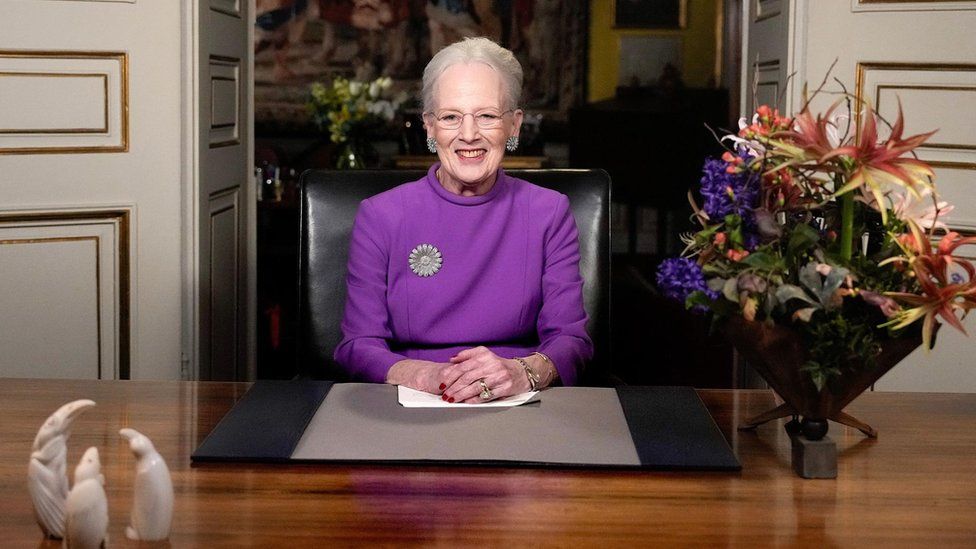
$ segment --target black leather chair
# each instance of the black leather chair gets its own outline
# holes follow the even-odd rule
[[[385,170],[341,171],[310,170],[301,176],[301,197],[299,291],[298,372],[302,376],[343,381],[349,378],[333,359],[333,352],[341,338],[341,322],[346,296],[346,278],[349,241],[354,218],[361,200],[403,183],[421,178],[427,172],[411,170]],[[609,308],[610,256],[610,177],[604,170],[512,170],[507,173],[545,187],[554,189],[568,196],[580,234],[581,272],[584,283],[584,306],[588,315],[587,329],[595,344],[595,358],[582,373],[581,380],[587,384],[606,384],[609,360],[610,322]]]

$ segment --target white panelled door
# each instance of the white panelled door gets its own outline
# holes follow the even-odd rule
[[[197,378],[207,380],[240,380],[253,378],[255,370],[252,347],[254,288],[254,190],[249,177],[252,154],[251,53],[251,8],[248,0],[198,0],[192,23],[196,39],[190,56],[194,60],[194,77],[190,92],[195,98],[196,119],[191,140],[196,169],[193,175],[193,204],[188,204],[189,218],[194,220],[194,226],[190,228],[194,287],[187,297],[189,314],[187,323]]]
[[[896,117],[899,98],[906,112],[906,136],[936,128],[940,131],[917,153],[936,168],[936,182],[943,197],[957,207],[946,221],[952,229],[976,235],[976,31],[976,2],[955,0],[906,2],[902,0],[750,0],[743,13],[747,35],[743,56],[743,113],[758,102],[772,103],[777,94],[782,96],[777,105],[793,113],[801,104],[802,83],[816,87],[836,60],[832,76],[838,78],[848,90],[870,100],[880,114],[891,120]],[[878,382],[876,390],[976,392],[976,319],[972,314],[965,325],[973,337],[967,338],[946,325],[940,331],[936,348],[929,352],[919,349]],[[832,99],[825,97],[813,107],[822,111]],[[966,256],[976,258],[976,247],[971,247]],[[754,95],[752,81],[758,81]]]
[[[0,377],[123,378],[179,379],[181,364],[181,33],[181,3],[176,1],[75,1],[5,1],[0,8]]]

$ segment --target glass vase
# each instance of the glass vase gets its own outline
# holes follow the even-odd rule
[[[367,142],[359,140],[350,140],[337,144],[335,156],[335,167],[342,170],[361,169],[368,167],[373,161],[375,154],[371,146]]]

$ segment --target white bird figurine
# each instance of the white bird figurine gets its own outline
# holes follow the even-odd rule
[[[95,406],[95,401],[82,399],[65,404],[50,416],[39,429],[33,444],[28,470],[28,487],[33,504],[35,517],[45,536],[57,539],[63,538],[65,523],[65,503],[68,493],[68,480],[66,474],[67,443],[73,421],[84,411]]]
[[[109,518],[106,494],[104,488],[104,477],[100,472],[101,467],[97,448],[91,446],[84,454],[74,472],[74,484],[68,495],[66,502],[66,518],[64,546],[69,549],[97,549],[105,545]]]
[[[169,534],[172,520],[174,495],[171,476],[167,466],[149,438],[130,428],[123,428],[118,433],[129,441],[130,448],[137,459],[136,472],[134,483],[133,505],[130,518],[130,525],[126,530],[128,539],[153,541],[166,539]]]

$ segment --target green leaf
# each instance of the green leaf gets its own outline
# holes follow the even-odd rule
[[[711,309],[713,300],[701,290],[692,292],[688,295],[685,301],[685,305],[688,310],[700,305]]]
[[[723,286],[722,291],[723,296],[730,301],[738,303],[737,278],[732,278],[727,280],[726,280]]]
[[[825,375],[822,371],[811,372],[811,377],[814,384],[818,391],[822,391],[825,384],[827,380]]]
[[[792,299],[798,299],[812,305],[817,305],[817,303],[802,289],[797,286],[789,284],[785,284],[778,287],[775,294],[778,301],[785,304]]]
[[[719,277],[709,278],[706,282],[706,284],[710,290],[714,291],[719,292],[723,290],[724,286],[727,282],[727,279]]]
[[[829,309],[833,294],[840,288],[849,272],[848,270],[840,267],[834,267],[828,275],[820,292],[819,298],[824,308]]]
[[[801,370],[809,373],[812,381],[819,392],[822,390],[827,380],[827,374],[822,366],[818,363],[814,361],[808,361],[801,369]]]
[[[802,284],[816,296],[820,296],[822,292],[823,286],[822,280],[820,275],[817,271],[817,266],[815,262],[810,262],[802,267],[799,274],[799,279]]]
[[[776,295],[777,288],[771,286],[767,289],[766,298],[764,301],[764,312],[766,317],[770,318],[774,311],[779,305],[780,301]]]
[[[792,259],[809,249],[818,242],[819,238],[817,231],[808,225],[801,223],[794,227],[794,228],[787,247],[787,258]]]
[[[770,254],[763,252],[755,252],[745,257],[741,262],[751,267],[765,271],[772,271],[781,268],[782,264],[778,259]]]

